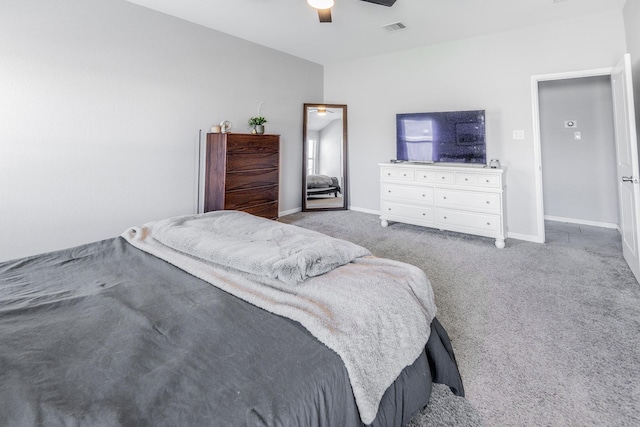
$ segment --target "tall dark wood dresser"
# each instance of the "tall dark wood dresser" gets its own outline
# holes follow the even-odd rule
[[[279,135],[264,135],[225,133],[207,133],[204,209],[205,212],[224,209],[229,210],[238,210],[275,220],[278,216],[279,178]]]

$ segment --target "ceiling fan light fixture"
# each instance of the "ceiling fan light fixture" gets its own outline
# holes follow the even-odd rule
[[[307,0],[307,3],[311,6],[317,9],[328,9],[334,6],[334,0]]]
[[[317,111],[317,115],[322,116],[326,115],[327,112],[326,107],[318,107]]]

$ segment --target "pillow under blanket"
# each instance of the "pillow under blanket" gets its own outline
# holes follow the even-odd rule
[[[175,217],[159,221],[150,225],[151,236],[166,246],[191,256],[248,273],[274,278],[288,284],[294,285],[312,277],[325,273],[350,262],[359,257],[371,255],[367,249],[344,240],[333,238],[317,232],[259,217],[238,211],[214,211],[209,213]]]

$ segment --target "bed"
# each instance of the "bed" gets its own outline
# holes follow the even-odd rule
[[[465,394],[447,333],[435,317],[432,291],[419,269],[399,262],[372,257],[365,248],[315,232],[233,211],[220,211],[174,218],[129,228],[120,237],[0,264],[0,425],[32,425],[275,426],[400,426],[427,404],[433,382],[447,384],[456,395]],[[414,304],[416,310],[401,310],[403,304]],[[347,297],[354,290],[362,296]]]
[[[341,189],[338,178],[324,175],[307,175],[306,186],[307,184],[307,197],[333,194],[334,197],[338,197],[338,193],[341,193]]]

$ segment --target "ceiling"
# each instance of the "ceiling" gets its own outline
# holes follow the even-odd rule
[[[152,9],[324,65],[388,53],[395,51],[516,29],[525,26],[539,25],[614,10],[621,10],[626,0],[398,0],[391,8],[357,0],[336,0],[332,12],[333,23],[319,23],[317,11],[302,0],[129,0],[127,1]],[[383,26],[401,21],[407,28],[394,32],[386,31]]]

